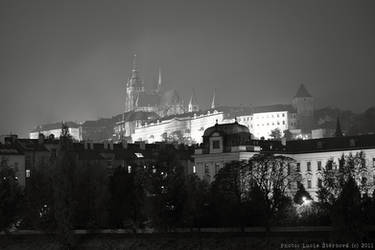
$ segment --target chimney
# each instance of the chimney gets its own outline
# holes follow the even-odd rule
[[[103,144],[105,150],[109,149],[108,145],[108,141],[104,141]]]
[[[87,141],[84,141],[84,150],[88,150],[88,146],[89,146]]]
[[[112,139],[109,143],[109,148],[112,152],[114,148],[114,146]]]
[[[89,143],[91,151],[92,150],[94,149],[94,144],[91,140]]]
[[[39,144],[44,144],[44,140],[45,138],[44,134],[40,133],[39,132],[38,138],[39,142],[38,140]]]
[[[123,149],[127,149],[128,147],[128,142],[126,140],[122,140],[122,147]]]
[[[145,150],[146,148],[145,142],[143,141],[142,140],[139,144],[139,146],[141,150]]]

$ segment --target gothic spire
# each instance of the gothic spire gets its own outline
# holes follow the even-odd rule
[[[343,135],[341,128],[339,117],[337,117],[336,129],[335,133],[335,137],[342,137]]]
[[[216,91],[214,88],[212,99],[211,105],[211,109],[215,109],[215,103]]]
[[[188,106],[188,111],[190,112],[194,112],[199,110],[199,105],[198,107],[197,101],[195,96],[195,92],[193,88],[192,93]]]

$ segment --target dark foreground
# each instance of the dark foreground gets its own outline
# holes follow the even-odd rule
[[[77,233],[75,245],[75,249],[91,250],[102,249],[181,249],[185,250],[190,249],[214,249],[218,250],[223,249],[254,249],[258,250],[267,249],[371,249],[375,248],[373,244],[375,238],[373,232],[368,233],[365,241],[359,242],[349,242],[344,239],[336,240],[332,240],[332,233],[328,230],[304,230],[304,228],[286,228],[267,233],[260,231],[242,233],[238,232],[221,232],[167,233],[140,234],[122,233]],[[53,234],[24,233],[20,234],[0,235],[0,249],[8,250],[29,249],[42,249],[46,250],[61,249]]]

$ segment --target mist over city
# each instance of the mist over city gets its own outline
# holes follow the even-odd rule
[[[0,4],[0,194],[0,249],[353,249],[374,248],[375,223],[375,1],[322,0],[306,1],[214,0],[108,1],[2,0]]]

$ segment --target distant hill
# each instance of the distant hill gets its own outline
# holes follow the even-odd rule
[[[330,130],[334,130],[336,127],[337,118],[339,118],[341,127],[345,135],[355,135],[362,134],[375,133],[375,107],[371,107],[362,113],[354,113],[354,112],[333,107],[326,107],[319,109],[315,110],[314,116],[316,128],[324,128]]]

